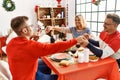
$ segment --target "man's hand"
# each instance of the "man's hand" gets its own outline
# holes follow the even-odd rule
[[[88,45],[89,41],[83,36],[80,36],[76,38],[77,42],[80,43],[81,48],[82,47],[86,47]]]
[[[86,33],[84,33],[83,36],[88,40],[90,37],[90,35]]]
[[[48,33],[52,30],[53,27],[52,26],[48,26],[45,28],[45,32]]]

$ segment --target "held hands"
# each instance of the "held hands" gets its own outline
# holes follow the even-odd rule
[[[47,26],[45,30],[47,32],[45,33],[49,33],[52,29],[53,30],[61,31],[61,28],[58,26],[53,26],[55,27],[51,26]]]
[[[52,30],[52,26],[48,26],[45,28],[45,32],[48,33]]]
[[[81,48],[82,47],[86,47],[87,46],[89,42],[86,37],[82,36],[80,36],[76,38],[77,42],[80,43]]]
[[[86,33],[84,33],[83,36],[88,40],[90,37],[90,35]]]

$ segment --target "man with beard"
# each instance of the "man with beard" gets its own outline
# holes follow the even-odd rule
[[[83,36],[81,39],[81,43],[80,41],[81,46],[86,47],[91,51],[98,57],[102,58],[103,59],[109,57],[109,56],[115,58],[117,61],[120,69],[120,33],[117,29],[119,24],[120,24],[120,17],[116,14],[107,14],[107,15],[106,17],[103,25],[104,29],[100,34],[99,39],[101,40],[97,41],[94,41],[96,40],[90,39],[87,35],[87,39],[86,36]]]
[[[17,34],[17,37],[11,39],[7,45],[6,49],[8,60],[9,67],[12,75],[12,80],[57,80],[58,75],[54,74],[51,74],[51,71],[48,70],[50,69],[46,67],[46,64],[45,64],[39,59],[40,57],[49,55],[64,51],[69,48],[75,45],[80,42],[81,38],[81,36],[65,41],[58,42],[50,44],[43,43],[32,40],[29,38],[34,35],[33,32],[34,29],[29,22],[29,18],[26,16],[17,16],[11,20],[11,27],[13,31]]]

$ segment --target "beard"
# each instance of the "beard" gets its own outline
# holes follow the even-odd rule
[[[105,25],[104,27],[104,31],[107,31],[107,27]]]

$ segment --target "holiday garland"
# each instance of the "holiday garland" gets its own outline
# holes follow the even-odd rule
[[[15,9],[15,5],[13,1],[11,0],[3,0],[3,5],[2,3],[3,9],[4,7],[6,11],[13,11]]]

